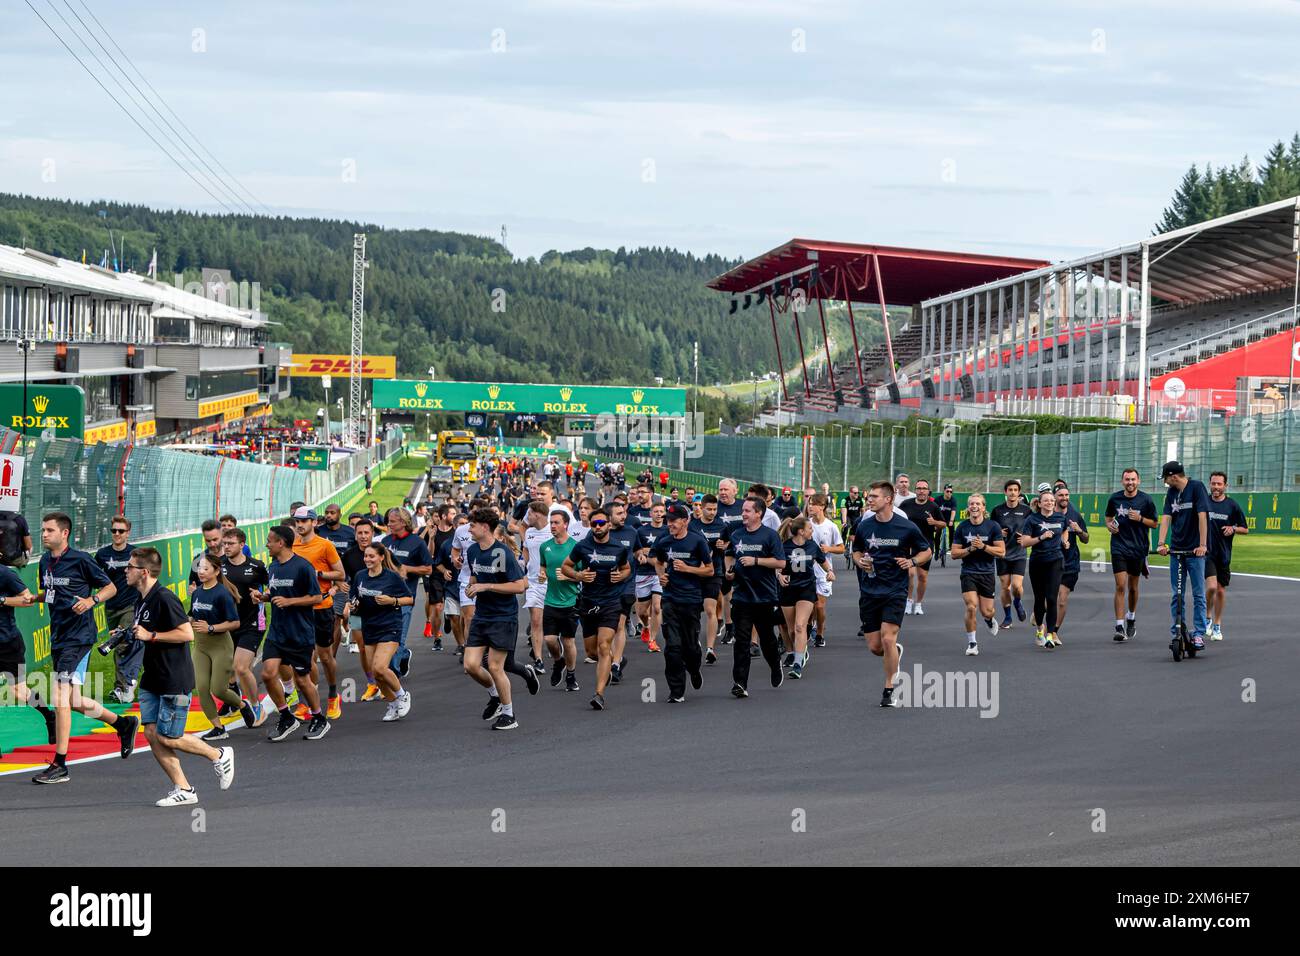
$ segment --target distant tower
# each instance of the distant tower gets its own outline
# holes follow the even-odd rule
[[[501,242],[504,247],[508,248],[507,241],[507,229],[504,223],[501,227]]]

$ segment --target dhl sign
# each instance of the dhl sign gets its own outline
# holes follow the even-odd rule
[[[157,421],[152,419],[142,421],[138,421],[135,426],[135,435],[136,439],[156,436],[157,432]]]
[[[351,358],[347,355],[295,354],[290,371],[291,377],[321,377],[325,375],[344,377],[350,376]],[[393,355],[361,356],[360,377],[365,378],[394,379],[396,374],[396,357]]]
[[[127,421],[121,421],[86,429],[83,441],[87,445],[105,442],[125,441],[128,436],[128,428]]]
[[[204,418],[218,414],[223,415],[233,409],[241,411],[245,406],[256,403],[258,399],[258,392],[253,391],[241,394],[199,403],[197,411],[197,418]]]

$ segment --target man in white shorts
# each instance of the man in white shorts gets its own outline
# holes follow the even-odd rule
[[[845,546],[840,528],[825,516],[830,501],[825,494],[815,493],[806,503],[811,526],[811,537],[827,556],[844,554]],[[832,592],[833,583],[819,564],[814,563],[817,599],[814,611],[814,622],[809,644],[815,647],[825,647],[826,603]]]
[[[648,521],[636,527],[636,586],[636,611],[641,624],[640,638],[650,651],[656,652],[660,649],[655,636],[659,633],[661,615],[662,586],[650,552],[661,537],[669,533],[665,518],[666,509],[663,502],[655,502],[650,507]]]
[[[545,673],[545,663],[541,655],[543,639],[543,615],[547,586],[541,573],[540,550],[542,545],[554,539],[549,527],[549,509],[568,514],[565,510],[557,505],[551,509],[540,500],[534,500],[529,504],[524,517],[523,548],[527,558],[526,573],[528,584],[525,594],[524,606],[530,617],[529,640],[530,661],[538,674]]]

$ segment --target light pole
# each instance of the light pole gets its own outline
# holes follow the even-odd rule
[[[426,412],[426,442],[432,442],[431,416],[431,412]],[[436,373],[435,366],[430,365],[428,369],[428,375],[430,382],[434,381]]]
[[[18,339],[16,348],[23,357],[23,404],[21,412],[21,433],[24,438],[27,436],[28,400],[27,388],[28,384],[28,355],[36,350],[37,344],[34,339]]]
[[[329,402],[330,404],[329,393],[332,382],[332,377],[327,374],[322,376],[321,383],[324,391],[325,401],[324,407],[321,411],[324,418],[324,424],[325,430],[324,439],[324,443],[327,448],[330,444],[330,436],[328,412]]]

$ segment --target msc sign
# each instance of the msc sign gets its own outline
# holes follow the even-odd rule
[[[291,377],[313,377],[318,378],[326,375],[344,377],[350,376],[351,358],[347,355],[295,354],[290,372]],[[392,379],[396,374],[396,357],[392,355],[385,356],[362,356],[359,371],[361,378]]]
[[[45,385],[27,384],[25,391],[22,383],[0,383],[0,407],[3,411],[0,423],[24,434],[39,434],[52,428],[55,437],[84,438],[85,399],[81,387],[73,385]]]
[[[382,379],[375,381],[373,388],[374,407],[418,411],[432,410],[586,416],[609,415],[632,415],[662,417],[678,417],[686,415],[685,389],[606,386],[578,386],[533,384],[438,382]]]

